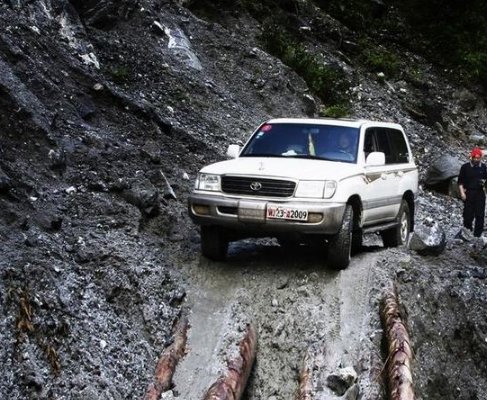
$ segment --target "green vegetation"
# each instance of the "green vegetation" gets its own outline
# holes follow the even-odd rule
[[[325,65],[323,57],[314,53],[305,47],[303,38],[298,29],[301,23],[297,17],[300,7],[305,6],[294,0],[266,0],[262,1],[248,0],[216,0],[212,1],[192,0],[189,5],[193,12],[201,16],[214,20],[239,11],[245,11],[261,22],[264,29],[260,39],[264,48],[270,53],[292,69],[305,80],[311,91],[327,104],[342,107],[346,99],[346,93],[348,86],[345,74],[340,67]]]
[[[426,46],[422,50],[429,57],[439,59],[444,65],[462,72],[464,77],[475,80],[487,87],[487,3],[483,0],[465,0],[461,2],[456,2],[444,0],[430,0],[426,2],[419,0],[396,0],[397,5],[410,24],[423,36]]]
[[[119,83],[123,83],[128,81],[131,75],[131,72],[129,68],[125,66],[121,66],[111,70],[110,73],[114,82]]]
[[[423,87],[425,83],[425,76],[423,71],[413,66],[413,67],[408,68],[404,77],[404,79],[412,85],[419,88]]]
[[[359,41],[359,46],[364,63],[372,72],[383,72],[390,76],[396,76],[399,72],[399,58],[385,48],[373,44],[370,39],[364,38]]]
[[[479,82],[487,88],[487,2],[483,0],[465,0],[461,1],[441,0],[306,0],[258,0],[190,0],[188,5],[195,13],[213,20],[219,21],[227,16],[235,16],[245,11],[265,26],[277,26],[294,40],[292,44],[278,32],[272,37],[265,38],[267,42],[285,41],[289,46],[277,46],[276,56],[288,55],[285,62],[299,73],[309,82],[316,83],[313,87],[315,91],[321,79],[326,85],[331,79],[325,75],[329,73],[315,66],[304,69],[305,62],[313,61],[312,56],[303,53],[299,47],[300,37],[298,30],[302,15],[311,12],[313,6],[317,6],[352,30],[355,34],[370,38],[359,51],[367,67],[374,71],[381,70],[390,75],[399,73],[399,65],[397,56],[376,46],[377,38],[382,42],[400,42],[411,50],[422,54],[434,63],[453,70],[464,78]],[[327,99],[330,93],[319,94]],[[299,61],[303,54],[307,61]],[[328,84],[329,92],[334,90]]]
[[[387,31],[386,37],[399,41],[414,51],[421,53],[433,62],[454,70],[464,78],[481,83],[487,89],[487,2],[483,0],[465,0],[461,1],[441,0],[383,0],[382,2],[357,0],[314,0],[321,8],[353,30],[363,35],[374,37]],[[377,54],[373,52],[366,57],[366,64],[373,69],[378,65],[383,65],[395,71],[397,64],[385,54]]]
[[[294,36],[288,33],[281,26],[268,26],[264,31],[261,37],[264,46],[269,53],[280,59],[304,79],[311,90],[323,100],[326,104],[341,104],[345,99],[345,95],[347,88],[347,81],[345,78],[345,74],[340,68],[336,68],[326,65],[321,57],[307,50],[303,44]]]
[[[340,118],[349,117],[351,112],[351,110],[347,103],[343,103],[341,104],[335,105],[328,107],[322,107],[319,112],[319,116],[321,117],[336,118]]]
[[[465,64],[467,73],[474,79],[478,81],[487,89],[487,51],[476,50],[478,51],[464,51],[461,57]]]

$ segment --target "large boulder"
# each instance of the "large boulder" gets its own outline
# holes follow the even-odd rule
[[[446,155],[442,155],[432,162],[426,173],[424,181],[426,187],[432,188],[451,195],[453,196],[457,196],[457,179],[462,163],[459,159],[453,156],[444,154]]]
[[[410,249],[411,249],[422,255],[432,255],[436,256],[442,253],[446,246],[446,234],[437,222],[433,222],[428,220],[423,223],[418,224],[416,227],[409,244]]]

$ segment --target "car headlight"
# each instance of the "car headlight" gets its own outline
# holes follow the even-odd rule
[[[336,181],[318,181],[304,180],[300,180],[297,188],[295,196],[297,197],[310,198],[331,198],[334,194],[336,190]]]
[[[195,184],[195,189],[201,190],[214,191],[221,191],[221,180],[219,175],[203,173],[198,173],[197,178]]]

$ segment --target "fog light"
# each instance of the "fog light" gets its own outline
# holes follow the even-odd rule
[[[317,223],[323,220],[323,214],[319,213],[308,213],[308,222],[311,223]]]
[[[209,215],[210,213],[210,207],[207,205],[193,205],[193,209],[195,214],[202,215]]]

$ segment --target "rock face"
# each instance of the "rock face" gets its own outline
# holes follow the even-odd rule
[[[198,234],[186,215],[186,201],[198,169],[209,162],[223,159],[228,143],[242,143],[259,123],[271,117],[302,116],[317,117],[319,110],[334,109],[313,92],[304,77],[269,52],[262,39],[263,22],[234,8],[234,2],[221,2],[221,17],[215,21],[203,13],[194,14],[204,2],[140,0],[107,1],[56,0],[46,1],[9,0],[0,3],[0,304],[0,358],[1,362],[0,399],[46,398],[102,399],[143,397],[159,354],[171,341],[171,327],[184,311],[183,304],[186,294],[180,266],[199,257]],[[400,121],[408,133],[423,178],[434,154],[443,153],[463,159],[471,136],[484,136],[487,114],[481,95],[434,74],[435,67],[397,44],[391,49],[401,62],[401,77],[365,69],[358,43],[361,36],[309,3],[299,2],[299,14],[287,19],[319,62],[342,74],[350,117]],[[485,398],[485,361],[485,303],[479,282],[485,271],[485,256],[455,244],[443,251],[445,236],[433,234],[428,226],[418,229],[418,238],[441,254],[436,261],[416,259],[399,274],[405,294],[416,300],[415,283],[419,282],[423,302],[407,302],[414,325],[413,338],[421,350],[423,378],[418,385],[424,397],[432,396],[443,382],[451,382],[444,396],[460,391],[457,398]],[[462,209],[456,200],[421,189],[416,217],[434,215],[444,229],[447,244],[457,231]],[[433,292],[420,274],[420,262],[438,262],[446,283],[430,270],[427,278],[437,283]],[[463,373],[461,377],[452,365],[428,380],[429,372],[438,361],[451,360],[452,348]],[[252,382],[251,395],[257,398],[264,381]],[[357,397],[358,388],[353,384],[343,396]],[[286,311],[277,300],[268,305],[285,315]],[[437,311],[441,311],[440,328],[430,320]],[[273,380],[273,396],[278,397],[281,382]],[[292,298],[292,304],[308,297],[305,291]],[[376,14],[382,15],[386,7],[382,3]],[[391,264],[396,266],[396,253],[391,253]],[[454,271],[448,264],[452,258],[457,264]],[[296,266],[298,276],[306,266]],[[297,361],[290,358],[285,362],[293,366]],[[471,365],[468,350],[473,348]],[[280,291],[288,284],[279,282]],[[441,351],[434,344],[440,339]]]

